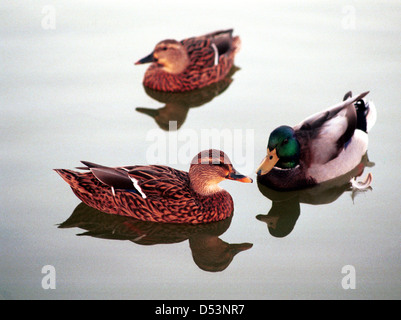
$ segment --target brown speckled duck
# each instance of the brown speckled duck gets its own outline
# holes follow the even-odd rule
[[[234,63],[234,58],[240,47],[240,38],[232,35],[233,29],[218,31],[198,37],[187,38],[181,41],[171,40],[164,40],[158,43],[152,53],[136,62],[135,64],[140,64],[152,62],[145,74],[143,82],[144,86],[159,91],[178,92],[182,92],[204,87],[218,81],[222,80],[228,74]]]
[[[73,191],[79,199],[91,207],[107,213],[133,217],[140,220],[157,222],[198,224],[223,220],[231,215],[233,211],[233,200],[229,193],[217,184],[226,179],[249,183],[253,180],[236,172],[225,152],[211,149],[199,153],[192,161],[189,172],[180,171],[166,166],[155,165],[143,166],[107,167],[84,161],[82,162],[86,167],[79,167],[90,172],[79,172],[63,169],[54,170],[71,186]]]

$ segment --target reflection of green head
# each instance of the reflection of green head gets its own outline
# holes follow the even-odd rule
[[[298,140],[296,139],[294,129],[288,126],[280,126],[271,132],[268,143],[268,149],[271,151],[276,149],[276,153],[279,160],[276,165],[277,167],[284,168],[293,168],[299,163],[300,147]]]
[[[268,225],[268,229],[270,234],[275,237],[284,237],[288,235],[293,229],[298,218],[300,214],[300,204],[298,198],[294,198],[287,201],[272,201],[272,207],[269,212],[268,216],[277,217],[277,221],[273,227]]]

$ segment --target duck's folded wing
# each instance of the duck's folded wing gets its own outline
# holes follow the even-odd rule
[[[228,52],[232,48],[233,36],[232,38],[233,29],[229,29],[227,30],[223,30],[214,32],[206,35],[206,37],[210,38],[212,42],[216,47],[218,51],[218,55],[220,56]]]
[[[323,120],[324,122],[324,117],[329,113],[333,114],[337,112],[347,106],[352,105],[357,101],[362,99],[370,92],[365,92],[353,97],[351,96],[352,92],[348,92],[344,97],[345,100],[336,105],[332,106],[325,110],[317,113],[307,118],[300,123],[296,126],[295,125],[294,129],[298,129],[303,126],[318,126]]]
[[[189,182],[188,173],[183,171],[177,170],[173,168],[165,166],[152,165],[150,166],[136,167],[135,169],[128,172],[130,177],[136,179],[143,193],[152,198],[176,198],[187,197],[190,192],[189,187]]]
[[[219,56],[217,47],[212,43],[211,39],[204,37],[200,38],[192,38],[184,40],[182,42],[186,48],[190,59],[190,63],[189,68],[194,71],[199,69],[200,70],[205,68],[212,67],[218,63]]]
[[[115,189],[136,189],[134,182],[129,175],[127,171],[119,168],[101,167],[94,168],[90,168],[91,171],[96,178],[103,183]]]
[[[308,162],[313,163],[323,164],[337,157],[340,152],[345,148],[352,137],[356,128],[357,118],[354,102],[364,97],[367,92],[354,97],[351,97],[339,104],[324,111],[314,115],[306,119],[295,127],[296,134],[301,146],[304,150],[308,150],[309,158]]]
[[[87,161],[82,161],[80,162],[86,166],[76,167],[76,169],[85,170],[90,170],[92,168],[107,168],[107,167],[102,165]]]
[[[209,33],[204,35],[204,37],[216,39],[217,38],[224,38],[228,37],[231,38],[232,36],[233,30],[232,28],[230,29],[220,30]]]

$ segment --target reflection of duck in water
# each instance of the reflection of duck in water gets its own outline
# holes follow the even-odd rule
[[[345,95],[343,102],[320,113],[313,115],[294,127],[282,126],[275,129],[270,135],[267,148],[267,155],[257,170],[258,182],[277,190],[292,190],[306,188],[335,178],[345,174],[357,166],[363,156],[367,152],[368,140],[368,133],[376,121],[376,110],[372,102],[368,102],[363,99],[369,92],[363,93],[354,97],[350,92]]]
[[[298,218],[300,214],[300,203],[298,198],[295,194],[294,196],[282,201],[272,201],[272,206],[268,214],[264,215],[260,214],[255,217],[261,221],[266,223],[269,232],[272,236],[280,238],[288,235],[293,229]]]
[[[180,41],[172,40],[165,40],[158,43],[152,53],[136,62],[135,64],[152,63],[145,73],[143,82],[144,86],[160,91],[175,92],[181,92],[188,91],[204,87],[221,80],[226,77],[234,63],[234,58],[240,47],[240,38],[232,35],[233,29],[218,31],[198,37],[194,37]]]
[[[229,87],[233,80],[232,77],[239,68],[234,65],[227,76],[222,80],[203,88],[187,92],[175,93],[152,90],[152,89],[145,87],[146,93],[152,98],[166,105],[164,107],[157,109],[144,108],[140,107],[136,108],[136,111],[149,115],[154,119],[161,129],[168,131],[169,130],[179,129],[184,122],[190,108],[199,107],[209,102],[217,96],[224,92]],[[177,123],[176,129],[169,127],[169,121],[176,121]]]
[[[88,171],[83,173],[65,169],[59,169],[55,170],[70,186],[77,197],[88,205],[102,211],[112,214],[130,216],[140,220],[157,222],[198,224],[222,220],[230,216],[234,208],[233,200],[230,194],[219,186],[220,182],[227,179],[251,184],[252,179],[242,175],[235,170],[228,157],[223,151],[211,149],[201,152],[193,158],[189,172],[174,169],[170,167],[156,165],[142,166],[108,167],[88,162],[82,162],[87,167],[79,168]]]
[[[165,224],[137,220],[133,218],[107,214],[90,207],[81,202],[75,209],[70,217],[64,222],[59,225],[59,228],[70,228],[77,227],[88,231],[78,235],[92,236],[97,238],[119,240],[128,240],[140,245],[171,244],[189,240],[190,246],[195,263],[203,270],[212,272],[221,271],[227,268],[236,254],[252,247],[251,243],[229,244],[223,241],[219,237],[229,228],[232,217],[226,219],[221,221],[212,223],[199,225]]]
[[[356,193],[365,191],[371,189],[369,179],[362,183],[356,183],[354,179],[362,174],[365,167],[374,165],[368,159],[367,154],[365,154],[360,164],[351,171],[337,178],[322,183],[313,187],[301,190],[283,192],[274,190],[258,183],[258,187],[261,193],[272,201],[272,207],[267,215],[257,215],[256,218],[261,221],[266,223],[270,234],[275,237],[285,237],[292,231],[299,216],[301,211],[300,207],[300,203],[315,205],[329,204],[335,201],[346,191],[351,191],[353,200]]]

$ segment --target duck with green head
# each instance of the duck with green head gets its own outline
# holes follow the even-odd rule
[[[345,95],[343,102],[328,109],[311,116],[294,127],[284,125],[277,128],[270,134],[267,147],[267,154],[256,171],[260,183],[277,190],[290,190],[299,189],[311,186],[333,179],[350,171],[356,166],[367,151],[368,141],[368,133],[376,120],[376,110],[372,101],[368,102],[363,99],[369,92],[362,93],[354,98],[350,92]]]

